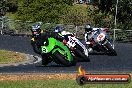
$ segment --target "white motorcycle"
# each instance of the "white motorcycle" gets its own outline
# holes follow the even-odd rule
[[[81,43],[83,42],[79,42],[81,41],[75,37],[72,33],[64,31],[61,32],[61,33],[64,37],[63,43],[68,46],[68,47],[74,55],[78,57],[78,61],[90,61],[88,53],[88,49],[85,47],[86,46]]]
[[[100,29],[96,29],[98,30],[93,30],[90,35],[89,42],[87,42],[85,43],[89,45],[89,48],[92,48],[92,50],[97,50],[95,51],[100,52],[101,51],[107,53],[105,54],[116,56],[117,54],[113,47],[113,44],[111,43],[109,38],[106,32]],[[85,42],[87,38],[88,35],[89,37],[89,34],[87,33],[85,35]]]

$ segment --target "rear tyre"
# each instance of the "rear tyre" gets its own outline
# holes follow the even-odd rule
[[[78,57],[78,61],[83,62],[81,61],[90,62],[89,56],[88,58],[83,52],[82,53],[79,49],[75,49],[74,51],[76,56]]]
[[[74,61],[68,61],[66,57],[65,57],[57,51],[57,53],[56,51],[53,55],[56,57],[54,59],[56,60],[54,60],[58,65],[59,63],[65,66],[75,66],[76,64],[77,63],[73,60]]]

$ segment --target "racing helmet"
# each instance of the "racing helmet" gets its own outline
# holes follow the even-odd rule
[[[41,29],[39,24],[35,24],[33,25],[32,26],[32,30],[31,28],[32,34],[32,36],[36,37],[40,36],[41,32]]]
[[[31,32],[32,30],[32,35],[34,36],[38,36],[42,33],[41,32],[40,24],[34,24],[33,26],[32,24],[32,28]]]
[[[85,30],[85,32],[91,32],[93,28],[92,27],[90,24],[86,24],[84,28]]]
[[[66,31],[62,31],[61,34],[64,35],[73,34],[71,33]]]
[[[54,30],[54,32],[61,32],[61,27],[60,26],[56,26]]]

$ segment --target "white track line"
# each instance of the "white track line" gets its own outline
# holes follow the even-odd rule
[[[34,64],[38,63],[42,60],[39,56],[35,56],[30,54],[20,53],[25,55],[27,60],[26,60],[22,62],[15,63],[5,64],[0,64],[0,67],[11,66],[16,66],[23,65]],[[21,52],[17,52],[15,53],[19,53]],[[35,62],[32,61],[35,60]],[[32,59],[33,58],[35,59]]]
[[[42,59],[38,56],[33,56],[38,59],[34,62],[32,63],[37,63],[41,61]]]

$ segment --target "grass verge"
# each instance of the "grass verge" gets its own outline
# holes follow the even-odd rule
[[[124,84],[86,84],[82,86],[78,85],[76,81],[74,80],[68,79],[64,80],[60,80],[54,79],[55,80],[51,79],[53,80],[30,80],[26,81],[28,80],[24,81],[1,81],[0,84],[0,88],[132,88],[132,83]]]
[[[17,74],[11,74],[4,73],[0,74],[0,88],[132,88],[132,83],[130,82],[131,83],[119,84],[86,84],[81,86],[77,84],[76,79],[77,74],[76,73],[72,74],[55,74],[51,73],[53,74],[43,73],[30,73],[26,74],[28,73],[22,74],[23,73]]]
[[[12,51],[0,50],[0,64],[6,64],[19,62],[24,60],[25,58],[25,56],[19,53],[13,52]]]

